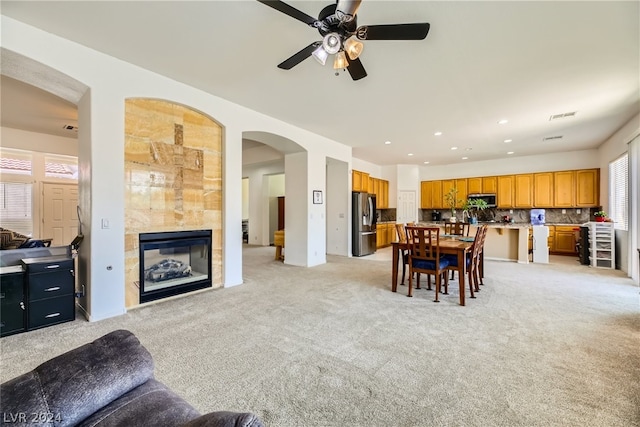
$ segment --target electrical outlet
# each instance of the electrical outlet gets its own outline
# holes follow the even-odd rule
[[[576,209],[576,213],[579,214],[581,214],[581,209]]]
[[[566,214],[566,209],[562,209],[562,213],[563,215]]]

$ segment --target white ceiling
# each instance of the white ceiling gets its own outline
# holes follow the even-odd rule
[[[2,14],[177,80],[353,147],[353,156],[379,165],[402,164],[445,164],[595,148],[640,111],[640,67],[639,2],[536,1],[532,2],[383,1],[363,0],[358,13],[358,25],[418,22],[429,22],[432,30],[424,41],[366,41],[361,60],[369,76],[356,82],[342,70],[336,77],[329,62],[323,67],[310,58],[287,72],[275,66],[321,36],[317,31],[257,1],[64,2],[2,2]],[[314,17],[329,1],[289,1],[291,5]],[[13,102],[4,102],[10,94],[2,79],[2,119],[11,114]],[[573,117],[552,121],[549,116],[576,111]],[[53,109],[38,113],[44,116],[58,114]],[[503,117],[510,121],[504,125],[496,124]],[[542,141],[557,135],[563,139]]]

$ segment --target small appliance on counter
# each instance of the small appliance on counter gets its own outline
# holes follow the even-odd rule
[[[432,221],[437,222],[441,221],[441,212],[437,211],[433,211],[432,214]]]
[[[545,209],[531,209],[530,214],[530,221],[532,225],[544,225],[545,223]]]

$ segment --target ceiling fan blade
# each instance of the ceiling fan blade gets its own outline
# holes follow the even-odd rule
[[[292,68],[310,56],[317,47],[321,45],[321,42],[314,42],[309,45],[293,55],[278,65],[278,68],[288,70]]]
[[[345,56],[348,63],[347,70],[351,76],[354,81],[361,79],[367,76],[367,74],[359,58],[352,60],[346,54]]]
[[[262,3],[289,16],[294,18],[309,25],[313,25],[316,19],[297,9],[281,1],[275,0],[256,0]]]
[[[425,39],[429,31],[430,27],[430,23],[411,23],[409,24],[396,24],[380,25],[362,26],[357,29],[356,34],[357,38],[363,40],[420,40]]]

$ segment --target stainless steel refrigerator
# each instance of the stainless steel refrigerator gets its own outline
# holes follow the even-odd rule
[[[377,244],[376,240],[376,199],[375,195],[364,192],[352,192],[352,252],[354,256],[362,256],[371,254],[375,252]]]

